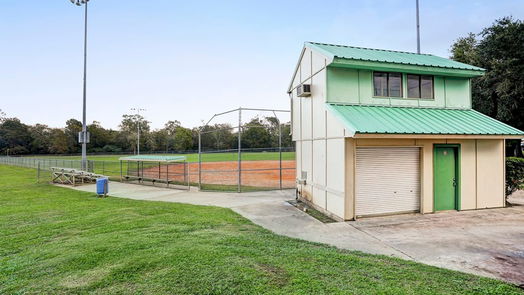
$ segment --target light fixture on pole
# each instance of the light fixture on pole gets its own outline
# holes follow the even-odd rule
[[[136,111],[137,117],[137,155],[141,154],[140,153],[140,112],[142,111],[146,111],[145,109],[139,108],[131,108],[132,111]]]
[[[82,145],[82,155],[81,166],[82,170],[86,171],[88,170],[87,163],[87,143],[89,143],[89,134],[87,130],[86,117],[86,100],[87,90],[86,92],[87,85],[86,81],[87,75],[87,28],[88,4],[87,6],[89,0],[69,0],[74,4],[78,6],[85,5],[84,20],[84,61],[83,84],[83,105],[82,126],[82,130],[79,134],[79,141]]]

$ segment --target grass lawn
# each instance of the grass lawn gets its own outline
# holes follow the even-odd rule
[[[279,152],[246,152],[242,154],[242,160],[246,161],[269,160],[279,160]],[[205,162],[234,161],[238,160],[238,155],[235,151],[230,153],[210,153],[202,155],[202,161]],[[88,155],[88,160],[103,161],[119,161],[119,157],[129,156],[131,155]],[[181,155],[186,156],[188,162],[198,162],[198,154],[195,153],[191,154],[153,154],[156,155],[170,155],[174,156]],[[50,155],[46,156],[33,156],[39,158],[45,157],[46,158],[74,160],[80,160],[81,156],[59,156]],[[295,160],[295,152],[282,152],[282,160]]]
[[[228,209],[171,203],[140,201],[113,198],[99,199],[90,194],[44,184],[35,184],[35,170],[0,166],[0,294],[21,294],[25,293],[68,294],[90,293],[101,294],[163,294],[259,294],[263,293],[280,294],[524,294],[517,288],[499,281],[388,257],[341,250],[331,247],[276,235],[254,224]]]

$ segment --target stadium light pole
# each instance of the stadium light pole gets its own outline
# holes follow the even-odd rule
[[[140,111],[147,111],[144,109],[140,108],[136,107],[138,108],[131,108],[132,111],[136,111],[137,117],[137,155],[141,154],[140,153]]]
[[[86,116],[86,100],[87,90],[86,92],[87,85],[86,81],[87,75],[87,36],[88,4],[89,0],[70,0],[70,2],[78,6],[84,5],[85,12],[84,13],[84,57],[83,80],[83,103],[82,126],[82,130],[79,135],[79,141],[82,145],[82,157],[81,162],[82,170],[87,171],[87,144],[89,140],[89,135],[87,131]]]
[[[416,22],[417,40],[417,53],[419,54],[421,53],[420,46],[420,29],[419,12],[419,0],[416,0]]]

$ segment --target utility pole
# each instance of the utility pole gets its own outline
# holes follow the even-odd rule
[[[88,12],[88,0],[70,0],[70,2],[78,6],[84,5],[85,10],[84,15],[84,57],[83,80],[83,102],[82,125],[82,130],[79,134],[79,141],[82,145],[82,153],[81,166],[82,170],[87,171],[87,143],[89,143],[89,134],[87,130],[86,117],[86,107],[87,85],[87,38]]]
[[[420,46],[420,30],[419,13],[419,0],[416,0],[416,20],[417,38],[417,53],[419,54],[421,53]]]
[[[140,108],[136,107],[138,108],[131,108],[132,111],[136,111],[137,117],[137,155],[140,155],[140,112],[143,111],[147,111],[144,109]]]

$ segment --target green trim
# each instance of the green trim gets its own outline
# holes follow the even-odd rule
[[[455,148],[457,153],[456,152],[455,173],[457,181],[457,185],[455,187],[455,197],[456,195],[455,204],[455,210],[461,211],[461,144],[434,144],[433,147],[433,212],[436,212],[435,204],[436,202],[436,190],[435,186],[436,180],[436,175],[435,171],[436,165],[435,161],[436,157],[436,151],[438,147],[442,147]]]
[[[372,61],[355,60],[335,57],[332,63],[327,66],[332,67],[338,67],[384,71],[400,72],[417,74],[436,75],[446,76],[469,77],[476,77],[484,75],[484,71],[480,70],[457,69],[451,68],[428,66],[413,65],[407,64],[391,63]]]

